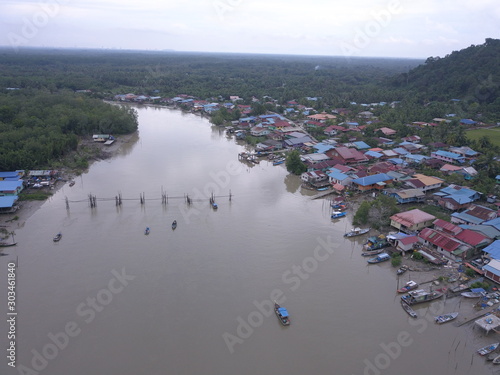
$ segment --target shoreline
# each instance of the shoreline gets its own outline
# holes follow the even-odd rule
[[[128,144],[138,131],[123,135],[115,136],[116,140],[114,143],[108,146],[85,139],[81,141],[78,147],[86,146],[90,146],[96,150],[96,156],[88,160],[88,168],[84,170],[78,170],[62,168],[61,173],[62,180],[56,181],[53,189],[44,188],[40,191],[47,191],[52,193],[52,196],[44,200],[32,200],[20,201],[18,204],[19,208],[15,213],[0,214],[0,227],[10,232],[23,228],[28,220],[56,193],[71,181],[76,176],[84,173],[90,168],[93,163],[113,157],[118,154],[124,145]],[[5,240],[9,241],[10,237]]]

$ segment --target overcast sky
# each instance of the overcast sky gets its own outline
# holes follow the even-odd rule
[[[486,38],[500,38],[500,0],[353,0],[349,1],[325,0],[186,0],[182,1],[160,0],[0,0],[0,45],[16,48],[24,46],[128,49],[291,54],[311,55],[403,57],[426,58],[430,56],[442,56],[475,44],[482,44]]]

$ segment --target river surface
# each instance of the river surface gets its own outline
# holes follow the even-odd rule
[[[360,251],[363,238],[344,239],[343,234],[351,228],[350,217],[332,221],[326,200],[310,200],[311,192],[301,190],[299,177],[288,175],[284,166],[274,166],[266,160],[255,166],[238,161],[237,155],[246,148],[201,117],[166,108],[138,107],[139,133],[112,158],[94,163],[86,173],[76,178],[74,187],[64,186],[16,232],[17,247],[8,249],[0,261],[2,319],[0,324],[1,342],[6,343],[7,264],[18,259],[16,341],[17,371],[9,367],[3,355],[0,374],[101,375],[185,375],[422,374],[491,374],[499,370],[474,353],[476,349],[496,340],[494,332],[487,336],[469,324],[459,328],[450,323],[437,327],[432,319],[436,312],[454,312],[458,298],[416,308],[420,318],[412,321],[402,309],[395,291],[399,282],[390,263],[368,266]],[[290,311],[292,326],[282,327],[270,307],[275,298]],[[97,196],[97,207],[89,208],[88,195]],[[215,194],[218,211],[209,206],[210,195]],[[51,239],[60,230],[64,237],[56,244]],[[122,206],[114,205],[117,194],[121,194]],[[185,194],[194,200],[190,207],[185,203]],[[171,229],[172,220],[179,222],[176,230]],[[162,191],[169,199],[162,205]],[[144,228],[151,227],[151,234],[144,235]],[[139,199],[142,194],[146,199],[143,205]]]

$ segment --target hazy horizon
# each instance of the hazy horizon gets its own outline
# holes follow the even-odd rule
[[[423,59],[436,56],[442,57],[454,51],[466,48],[473,44],[483,44],[486,38],[497,38],[499,33],[500,4],[492,0],[441,2],[426,0],[416,3],[403,0],[360,0],[348,3],[317,0],[305,3],[294,0],[272,2],[236,0],[193,0],[187,3],[144,0],[140,3],[128,0],[87,0],[6,0],[0,4],[0,45],[17,50],[23,47],[161,51],[290,55],[398,58]]]

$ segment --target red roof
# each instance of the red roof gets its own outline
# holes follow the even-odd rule
[[[473,231],[468,229],[466,229],[459,233],[456,237],[457,239],[466,243],[472,246],[476,246],[483,242],[483,241],[487,239],[488,238],[478,232]]]
[[[416,236],[407,236],[409,237],[405,237],[398,240],[400,242],[404,245],[407,245],[412,244],[418,242],[418,237]]]
[[[399,223],[407,227],[410,227],[416,224],[422,223],[431,220],[435,219],[435,216],[429,214],[425,212],[418,209],[414,209],[409,211],[398,213],[390,217],[390,219]]]
[[[419,233],[419,237],[427,241],[436,246],[441,248],[446,251],[451,252],[457,249],[461,244],[453,239],[447,236],[443,233],[441,233],[433,229],[425,228]]]
[[[433,223],[436,228],[441,230],[444,232],[448,232],[453,235],[457,235],[459,233],[463,231],[464,230],[460,227],[456,225],[441,219],[436,219]]]

